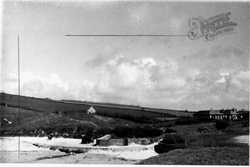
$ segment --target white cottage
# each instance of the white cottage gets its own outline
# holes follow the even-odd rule
[[[87,114],[95,114],[96,112],[96,111],[93,107],[92,105],[87,111]]]

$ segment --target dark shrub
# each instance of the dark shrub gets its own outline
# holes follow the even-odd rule
[[[85,144],[93,142],[93,137],[91,133],[87,133],[86,135],[82,136],[81,140],[82,138],[81,143],[81,144]]]
[[[185,144],[185,140],[179,135],[178,134],[172,135],[167,134],[169,135],[165,135],[163,139],[159,144],[154,147],[155,151],[156,152],[160,154],[163,153],[168,152],[175,149],[182,149],[186,148]]]
[[[225,130],[229,125],[227,121],[222,120],[218,120],[217,122],[216,120],[216,125],[215,125],[217,130]]]
[[[168,145],[167,147],[167,145],[159,144],[157,145],[155,145],[154,148],[155,152],[159,154],[165,153],[175,149],[178,149],[178,147],[172,145]]]
[[[112,129],[107,127],[102,127],[104,128],[97,129],[95,132],[96,135],[101,136],[108,134],[111,134],[112,133]]]
[[[165,135],[162,141],[161,142],[161,143],[168,144],[184,144],[185,142],[186,141],[182,138],[183,137],[178,134],[171,135],[167,134],[169,135]]]
[[[245,121],[242,123],[242,127],[249,127],[249,121]]]
[[[117,137],[133,137],[134,135],[134,129],[132,127],[128,127],[118,126],[119,127],[115,127],[115,130],[114,128],[113,132]]]

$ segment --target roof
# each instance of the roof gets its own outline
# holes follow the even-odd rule
[[[223,113],[226,115],[237,114],[235,110],[233,109],[226,109],[226,111],[225,109]]]
[[[210,115],[223,115],[223,112],[222,114],[220,110],[211,110],[210,113]]]
[[[193,115],[209,115],[210,111],[211,110],[201,110],[196,113]]]
[[[93,106],[92,106],[87,110],[95,110]]]
[[[112,137],[111,136],[109,133],[108,135],[106,135],[97,139],[98,140],[108,140]]]

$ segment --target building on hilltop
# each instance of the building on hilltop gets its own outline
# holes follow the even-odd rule
[[[209,117],[210,119],[221,120],[223,119],[223,112],[222,114],[221,110],[213,110],[211,109],[209,113]]]
[[[197,118],[201,119],[205,119],[222,120],[233,120],[238,119],[238,114],[236,109],[234,108],[230,109],[228,109],[216,110],[210,109],[212,110],[201,110],[195,113],[194,112],[194,117]]]
[[[196,118],[201,119],[209,119],[210,117],[210,110],[201,110],[195,113],[194,114],[193,116]]]
[[[96,112],[96,111],[92,105],[87,111],[87,114],[95,114]]]
[[[223,110],[223,118],[225,119],[229,119],[232,120],[230,119],[234,120],[238,118],[238,114],[236,109],[234,107],[233,109],[229,109]]]

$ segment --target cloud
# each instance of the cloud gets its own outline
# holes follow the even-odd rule
[[[247,102],[249,89],[246,85],[250,83],[248,77],[249,71],[245,65],[244,58],[244,53],[236,48],[222,47],[215,47],[218,49],[216,50],[209,48],[198,53],[185,58],[185,61],[181,61],[176,58],[168,56],[165,58],[160,60],[156,60],[152,57],[146,57],[138,59],[128,59],[121,55],[117,56],[113,59],[107,62],[106,68],[102,73],[100,79],[95,87],[94,91],[100,101],[125,102],[129,104],[151,105],[183,107],[198,106],[206,108],[215,107],[228,102],[232,105],[238,105],[239,102]],[[237,99],[240,95],[242,97]]]
[[[189,72],[185,74],[187,76],[189,75],[188,83],[190,91],[185,93],[189,94],[185,100],[189,101],[194,104],[207,106],[210,105],[218,106],[225,105],[235,107],[241,105],[243,101],[247,104],[249,99],[249,87],[247,86],[249,83],[249,70],[248,63],[249,59],[246,53],[243,52],[237,48],[233,47],[224,47],[219,46],[215,47],[208,48],[197,53],[184,58],[185,60],[181,66],[187,69],[186,71],[196,71],[195,75],[191,76]]]
[[[108,63],[109,63],[114,60],[114,62],[116,58],[122,55],[120,53],[125,50],[129,47],[130,47],[130,44],[119,46],[119,45],[117,42],[116,45],[118,45],[118,46],[108,45],[103,47],[96,57],[93,58],[87,61],[86,60],[85,66],[93,68],[100,67]]]
[[[65,99],[88,100],[95,100],[93,99],[91,94],[93,89],[93,83],[89,81],[71,81],[63,82],[59,76],[59,75],[53,73],[48,76],[44,77],[39,75],[34,75],[33,73],[29,72],[23,72],[21,75],[21,85],[20,89],[21,95],[31,96],[36,97],[40,97],[44,98],[46,97],[54,99]],[[9,74],[9,79],[7,79],[2,83],[4,83],[2,87],[1,86],[1,91],[8,93],[17,94],[18,86],[17,77],[13,74]]]
[[[104,55],[99,54],[99,55],[92,59],[86,62],[86,65],[89,67],[99,67],[105,63],[110,59],[110,56]]]
[[[218,47],[219,50],[212,50],[209,48],[196,54],[190,55],[181,61],[175,57],[166,56],[164,59],[156,59],[152,57],[145,57],[133,59],[132,57],[126,57],[121,54],[114,55],[103,63],[99,76],[99,80],[94,82],[89,80],[62,81],[60,77],[56,74],[44,77],[27,72],[22,74],[21,84],[22,94],[38,97],[46,97],[58,99],[72,99],[93,101],[106,102],[170,108],[181,109],[205,109],[223,107],[233,107],[240,108],[243,104],[243,108],[249,104],[249,77],[250,71],[243,60],[245,53],[235,48],[228,48]],[[15,75],[11,74],[5,77],[6,81],[5,88],[9,87],[9,90],[17,90],[15,86],[17,81]],[[6,83],[14,83],[12,85]]]
[[[113,102],[125,102],[132,104],[137,101],[140,95],[140,90],[147,82],[149,74],[148,73],[148,69],[149,69],[156,64],[152,58],[146,58],[131,60],[128,59],[123,56],[118,56],[108,62],[105,70],[101,74],[100,79],[94,89],[96,96],[98,96],[100,101],[107,101],[114,100]]]
[[[118,56],[108,62],[105,70],[101,74],[100,80],[93,90],[98,97],[100,101],[107,101],[111,100],[113,102],[121,103],[125,102],[129,104],[139,103],[142,104],[151,104],[158,100],[166,99],[166,103],[176,103],[185,97],[183,90],[186,84],[185,78],[179,75],[177,62],[169,58],[167,61],[157,61],[153,58],[149,57],[137,59],[127,59],[122,56]]]
[[[243,89],[247,92],[245,93],[249,92],[249,80],[250,72],[249,70],[247,71],[240,71],[232,76],[232,78],[230,82],[238,88],[236,89]]]
[[[1,73],[0,78],[0,91],[3,92],[15,94],[18,93],[17,86],[18,88],[18,79],[17,75],[10,73]]]

